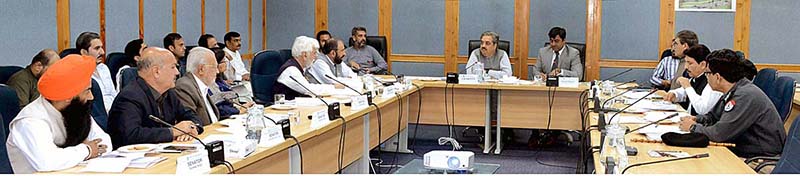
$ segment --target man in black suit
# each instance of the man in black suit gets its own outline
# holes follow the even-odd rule
[[[134,82],[124,87],[115,100],[109,114],[109,135],[110,133],[114,147],[143,143],[157,143],[170,142],[174,140],[181,141],[187,141],[192,139],[190,135],[197,135],[203,132],[201,122],[192,111],[182,106],[178,97],[172,88],[175,87],[175,80],[178,75],[177,60],[170,51],[162,48],[150,47],[143,51],[141,59],[138,63],[138,77]],[[150,115],[157,117],[188,133],[188,135],[164,125],[150,119]]]

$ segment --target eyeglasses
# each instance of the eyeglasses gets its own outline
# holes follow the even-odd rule
[[[702,73],[707,76],[709,75],[712,75],[713,73],[714,72],[707,71]]]

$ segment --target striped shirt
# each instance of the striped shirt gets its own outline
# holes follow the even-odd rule
[[[663,79],[664,80],[671,80],[674,78],[675,74],[679,68],[680,64],[682,60],[678,58],[674,58],[671,56],[667,56],[662,59],[659,63],[655,69],[653,74],[650,79],[650,83],[654,84],[655,85],[661,85]]]

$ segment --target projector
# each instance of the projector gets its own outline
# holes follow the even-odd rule
[[[424,154],[424,167],[428,169],[450,170],[467,171],[471,171],[473,167],[474,159],[474,153],[469,151],[432,151]]]

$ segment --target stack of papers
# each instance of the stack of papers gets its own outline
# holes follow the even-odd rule
[[[647,136],[648,139],[651,140],[661,141],[661,135],[662,135],[669,132],[673,132],[681,134],[685,134],[689,132],[681,131],[678,126],[655,125],[653,125],[640,129],[638,132]]]
[[[113,173],[120,173],[124,171],[129,165],[131,161],[131,159],[123,157],[100,157],[89,160],[84,168],[79,171],[82,172],[92,172]]]
[[[167,159],[166,157],[144,157],[136,159],[135,159],[131,161],[128,167],[133,168],[140,168],[144,169],[145,168],[149,168],[158,163]]]
[[[643,100],[632,106],[632,108],[643,109],[659,111],[676,111],[680,109],[678,105],[676,104],[671,103],[663,101],[662,101]]]
[[[675,113],[676,112],[646,112],[644,118],[646,120],[649,122],[653,122],[659,120]],[[676,123],[680,122],[680,117],[690,116],[689,114],[682,112],[679,115],[663,121],[661,122],[669,122]]]

